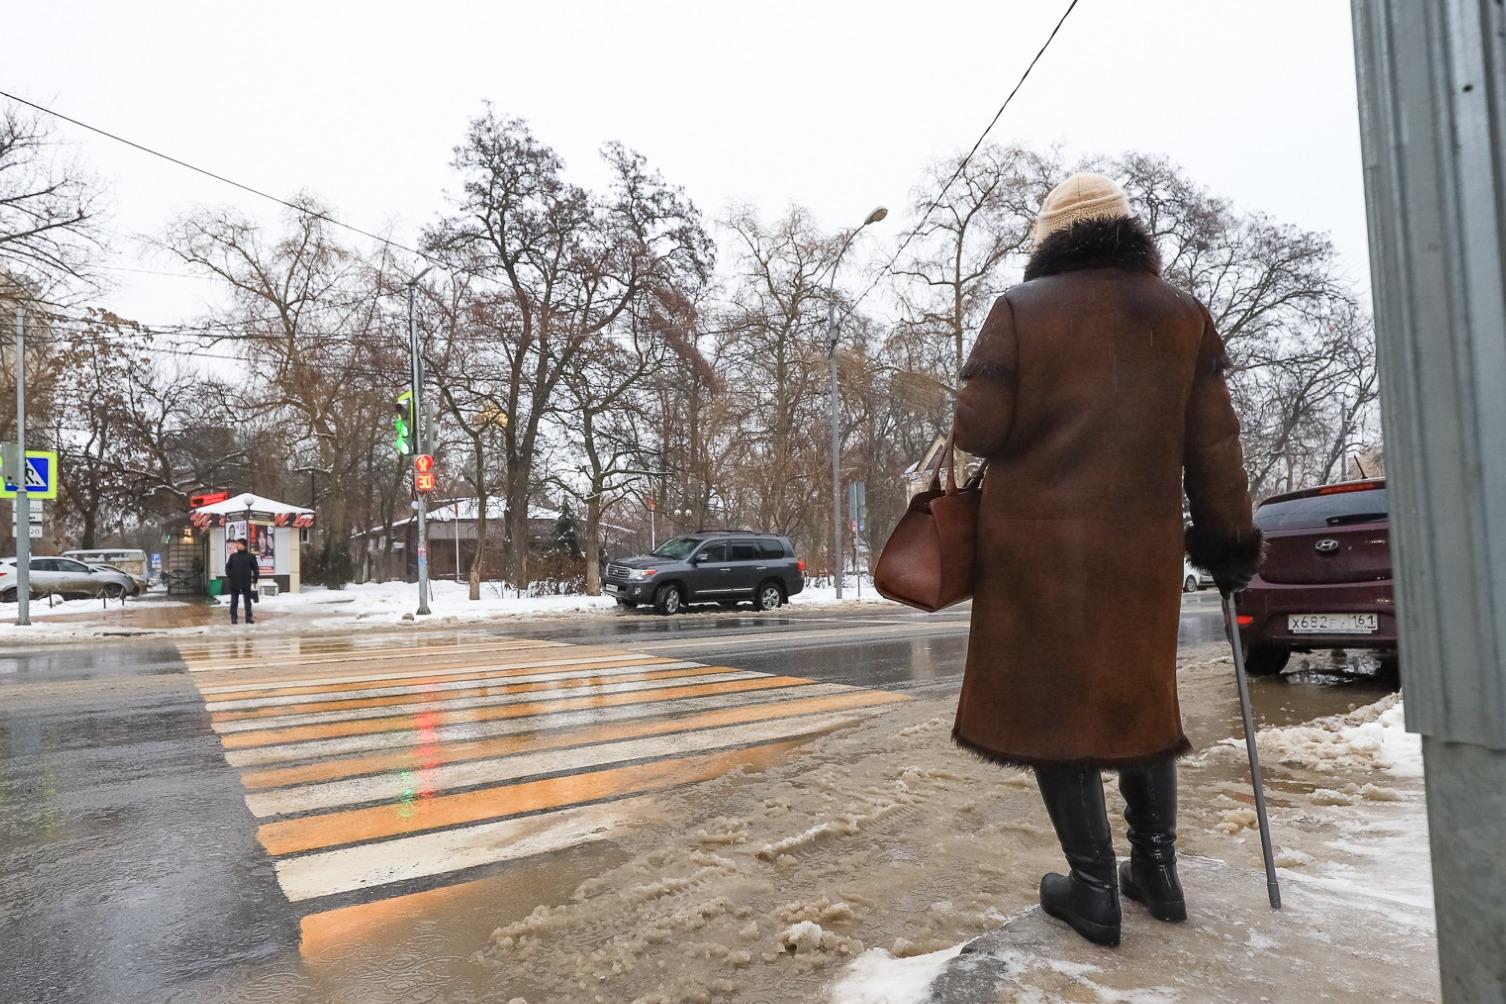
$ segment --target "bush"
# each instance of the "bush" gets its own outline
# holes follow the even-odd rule
[[[348,549],[342,546],[326,545],[324,551],[319,555],[316,566],[316,572],[319,583],[327,588],[335,590],[343,589],[352,579],[354,574],[354,565]]]

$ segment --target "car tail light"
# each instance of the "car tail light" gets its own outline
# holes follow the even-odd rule
[[[1236,615],[1236,622],[1239,627],[1248,627],[1254,624],[1254,615]]]
[[[1375,482],[1365,481],[1358,481],[1329,485],[1318,489],[1314,494],[1322,496],[1361,491],[1375,490],[1378,486]]]
[[[803,574],[806,567],[806,563],[802,560],[797,560],[797,572]]]

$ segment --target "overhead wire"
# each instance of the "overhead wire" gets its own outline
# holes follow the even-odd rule
[[[961,159],[950,177],[882,268],[875,275],[872,281],[844,312],[841,317],[842,322],[848,318],[886,276],[893,274],[893,269],[900,256],[924,227],[930,215],[939,205],[954,182],[959,178],[1032,72],[1080,1],[1071,0],[1047,37],[1030,61],[989,122],[966,155]]]
[[[413,247],[342,220],[326,212],[316,211],[227,176],[86,122],[4,90],[0,90],[0,95],[14,102],[196,173],[295,211],[416,256],[436,266],[449,270],[454,270],[449,264]]]

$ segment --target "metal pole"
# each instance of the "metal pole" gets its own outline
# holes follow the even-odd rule
[[[832,477],[833,521],[832,550],[836,600],[843,599],[844,557],[842,528],[838,375],[837,362],[837,348],[839,341],[839,326],[834,299],[829,301],[829,345],[828,349],[830,384],[830,426]],[[833,288],[835,281],[835,265],[833,271]]]
[[[1453,1004],[1506,1000],[1506,882],[1500,851],[1506,824],[1506,532],[1506,365],[1506,82],[1506,5],[1478,0],[1355,0],[1352,10],[1387,484],[1390,498],[1394,596],[1406,728],[1422,736],[1430,857],[1407,863],[1418,871],[1431,866],[1442,1001]]]
[[[1237,686],[1255,801],[1257,818],[1262,847],[1269,902],[1273,909],[1280,909],[1281,905],[1279,886],[1276,874],[1255,731],[1248,688],[1242,642],[1239,634],[1234,604],[1232,596],[1222,595],[1222,603],[1225,622],[1233,653]]]
[[[29,580],[30,540],[30,504],[26,486],[25,431],[25,382],[24,309],[17,305],[15,317],[17,433],[17,453],[19,468],[15,472],[17,480],[17,493],[14,504],[17,563],[17,625],[29,625],[30,584]]]
[[[422,375],[421,362],[415,317],[415,294],[416,284],[422,273],[408,283],[408,313],[411,365],[412,390],[411,405],[413,413],[414,433],[417,452],[423,453],[427,449],[426,432],[423,428]],[[416,614],[427,615],[431,613],[429,606],[428,563],[426,528],[426,493],[415,492],[417,498],[415,523],[419,603]]]

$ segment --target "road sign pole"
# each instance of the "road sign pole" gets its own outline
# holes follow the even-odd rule
[[[24,310],[18,304],[15,316],[15,331],[17,426],[17,453],[20,459],[20,469],[15,472],[17,492],[14,502],[16,529],[17,583],[17,625],[30,625],[29,615],[30,501],[27,490],[25,450],[25,370],[24,347]]]
[[[422,425],[423,407],[421,362],[415,320],[415,289],[418,276],[408,285],[408,314],[410,345],[412,389],[412,411],[417,429],[412,430],[417,439],[417,453],[427,452]],[[416,516],[416,539],[419,603],[416,613],[420,615],[429,615],[428,554],[426,530],[426,511],[427,495],[423,492],[415,492],[417,497]]]

